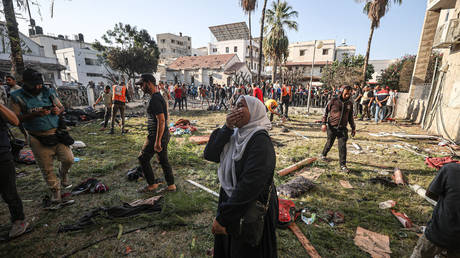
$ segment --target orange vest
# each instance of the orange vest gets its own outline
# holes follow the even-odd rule
[[[113,101],[117,101],[124,102],[125,104],[126,100],[126,87],[122,85],[114,85],[113,88]]]
[[[288,95],[291,96],[291,87],[289,86],[285,87],[282,87],[282,97],[284,97]]]

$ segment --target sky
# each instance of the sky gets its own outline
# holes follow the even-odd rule
[[[157,33],[181,33],[192,37],[192,48],[205,47],[212,37],[208,27],[212,26],[249,20],[239,6],[239,0],[87,0],[55,0],[53,19],[50,14],[51,0],[37,0],[41,6],[31,6],[32,16],[35,20],[37,25],[43,27],[45,33],[68,35],[72,39],[74,34],[83,33],[86,42],[92,42],[96,39],[100,39],[105,32],[119,22],[134,25],[141,29],[146,29],[154,38]],[[298,31],[288,31],[289,42],[334,39],[340,44],[344,38],[349,45],[356,45],[358,54],[365,54],[370,30],[370,21],[362,12],[363,4],[352,0],[287,0],[294,10],[298,11],[299,15],[296,19],[298,23]],[[389,13],[381,20],[381,24],[374,34],[370,58],[371,60],[400,58],[406,54],[416,54],[423,24],[426,7],[426,0],[403,0],[403,5],[392,5]],[[253,16],[252,32],[254,37],[258,37],[260,33],[260,19],[263,0],[258,0],[258,7]],[[28,34],[28,21],[24,19],[19,19],[20,29],[23,33]],[[269,0],[267,7],[270,8],[273,0]]]

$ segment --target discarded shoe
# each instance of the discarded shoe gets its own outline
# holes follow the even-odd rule
[[[345,166],[341,166],[341,172],[345,173],[349,173],[350,172],[348,168]]]
[[[25,233],[27,230],[29,226],[29,223],[23,220],[18,220],[20,221],[15,221],[12,225],[12,227],[9,233],[9,238],[15,238]]]

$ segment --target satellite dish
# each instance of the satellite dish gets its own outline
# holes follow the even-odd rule
[[[317,41],[316,46],[317,49],[321,49],[324,45],[323,41]]]

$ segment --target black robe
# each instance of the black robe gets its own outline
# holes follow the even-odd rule
[[[266,131],[260,131],[255,133],[249,141],[242,157],[239,161],[235,163],[235,167],[238,181],[235,189],[230,198],[221,187],[220,191],[219,202],[216,219],[222,226],[226,228],[234,223],[238,223],[245,213],[250,203],[257,200],[265,204],[269,193],[270,185],[272,185],[271,196],[269,206],[264,222],[264,230],[261,242],[258,246],[253,247],[229,235],[216,235],[214,246],[214,257],[277,257],[277,252],[275,227],[278,216],[278,202],[276,189],[273,183],[273,178],[276,161],[275,151],[269,135]],[[234,131],[224,126],[223,128],[215,130],[212,134],[204,152],[205,159],[214,162],[219,163],[221,153],[226,143],[228,142]]]

